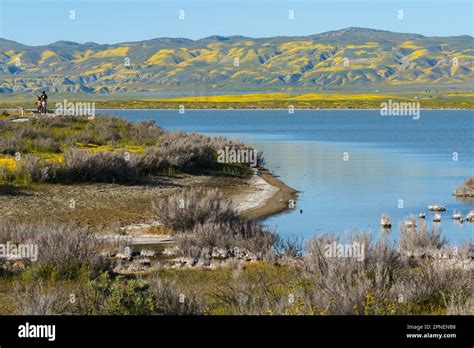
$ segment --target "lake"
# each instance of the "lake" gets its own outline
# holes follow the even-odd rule
[[[280,235],[297,236],[308,238],[318,233],[331,232],[342,235],[352,231],[369,231],[374,235],[384,233],[379,226],[381,212],[391,216],[393,225],[389,238],[396,238],[400,222],[409,215],[425,212],[428,225],[433,226],[433,213],[427,212],[427,205],[444,204],[448,210],[442,214],[442,222],[434,227],[441,228],[444,235],[451,243],[474,242],[474,223],[458,224],[451,219],[454,210],[460,210],[465,217],[469,210],[474,210],[474,200],[457,199],[451,194],[468,176],[474,176],[474,112],[470,110],[422,110],[419,120],[406,116],[381,116],[378,110],[332,110],[296,111],[292,115],[286,110],[188,110],[182,115],[177,110],[101,110],[133,121],[153,119],[163,128],[171,131],[182,130],[222,136],[247,142],[263,153],[266,160],[266,167],[288,185],[299,191],[296,209],[267,219],[266,224],[276,227]]]

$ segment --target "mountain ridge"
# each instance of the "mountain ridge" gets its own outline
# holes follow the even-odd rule
[[[155,93],[172,90],[192,90],[198,87],[218,92],[255,90],[262,91],[267,88],[284,91],[295,89],[320,89],[328,86],[351,87],[371,85],[402,85],[416,83],[433,86],[441,83],[473,85],[472,64],[474,57],[474,38],[468,35],[445,37],[428,37],[422,35],[356,27],[350,27],[307,36],[283,36],[264,38],[254,38],[237,35],[227,36],[214,35],[196,40],[181,38],[157,38],[146,40],[113,44],[83,43],[62,40],[47,45],[29,46],[5,38],[0,38],[0,93],[14,94],[31,93],[41,89],[58,92],[101,93]]]
[[[220,38],[231,39],[235,38],[259,40],[265,39],[276,38],[299,39],[315,37],[326,37],[332,34],[341,34],[350,33],[356,31],[362,32],[364,31],[378,33],[388,33],[398,35],[408,35],[421,38],[460,38],[464,37],[469,38],[473,38],[473,36],[466,34],[446,36],[428,36],[420,34],[412,33],[395,32],[387,30],[366,28],[362,27],[349,27],[336,30],[331,30],[315,34],[303,35],[298,35],[294,36],[290,35],[257,37],[238,35],[233,35],[225,36],[216,34],[196,39],[181,37],[158,37],[136,41],[126,41],[114,43],[98,43],[91,41],[82,43],[74,41],[60,40],[48,44],[38,45],[29,45],[13,40],[0,37],[0,41],[6,41],[29,47],[42,47],[60,43],[66,43],[78,45],[86,45],[90,44],[104,46],[111,46],[145,42],[157,40],[186,40],[194,42],[202,41],[207,39],[216,38]]]

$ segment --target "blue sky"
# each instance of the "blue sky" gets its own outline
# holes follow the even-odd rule
[[[473,0],[263,0],[75,0],[0,0],[0,37],[32,45],[40,45],[62,40],[81,42],[113,43],[142,40],[160,37],[181,37],[197,39],[213,35],[241,35],[255,37],[265,37],[283,35],[307,35],[354,26],[402,32],[416,33],[431,36],[473,35]],[[185,16],[184,21],[178,18],[179,10],[184,10]],[[290,20],[288,15],[290,10],[294,11],[294,19]],[[71,11],[75,11],[75,19],[70,19]],[[403,19],[399,19],[399,11],[403,11]]]

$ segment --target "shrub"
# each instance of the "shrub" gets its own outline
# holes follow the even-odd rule
[[[37,157],[27,155],[23,157],[21,163],[21,171],[27,175],[30,181],[37,182],[45,182],[55,178],[56,174],[52,163],[50,163]]]
[[[213,160],[213,149],[210,143],[210,138],[199,134],[179,132],[177,133],[165,133],[158,149],[158,153],[162,157],[164,165],[178,170],[191,171],[196,168],[208,166]]]
[[[409,225],[403,224],[400,229],[399,248],[401,253],[406,256],[411,256],[432,255],[436,250],[441,248],[446,244],[446,240],[441,237],[441,229],[433,227],[431,231],[429,230],[427,225],[423,223],[419,226],[415,226],[416,220],[411,219]]]
[[[222,223],[220,224],[231,223],[239,219],[237,212],[229,201],[224,200],[222,193],[216,189],[191,188],[183,191],[177,194],[170,195],[163,199],[154,202],[153,209],[158,220],[163,223],[166,227],[170,228],[175,232],[191,231],[195,226],[204,224],[207,222]]]
[[[63,182],[68,181],[74,182],[75,181],[116,182],[125,182],[133,179],[132,171],[124,153],[102,152],[92,154],[86,151],[76,149],[72,149],[64,152],[64,165],[59,168],[55,180]]]
[[[302,279],[299,270],[290,266],[277,267],[264,263],[256,263],[244,268],[237,265],[232,271],[231,275],[220,284],[216,284],[216,289],[213,293],[213,298],[217,303],[211,303],[210,308],[215,307],[219,308],[219,314],[223,313],[233,315],[265,315],[312,314],[299,307],[301,306],[297,296],[293,297],[295,290],[301,286]]]
[[[277,234],[264,228],[259,221],[245,220],[240,220],[232,224],[228,223],[221,223],[209,222],[197,225],[189,233],[181,235],[178,239],[179,249],[182,255],[193,258],[193,264],[196,264],[199,260],[203,260],[204,264],[210,265],[211,256],[215,248],[218,248],[236,256],[238,249],[241,254],[251,252],[256,259],[271,259],[274,255],[273,247],[278,239]]]
[[[18,152],[23,156],[64,152],[66,159],[65,163],[54,163],[54,176],[47,167],[52,165],[46,161],[30,161],[27,171],[33,181],[67,182],[74,181],[103,181],[107,182],[135,180],[147,175],[166,174],[177,172],[186,172],[219,171],[229,173],[245,174],[247,167],[243,164],[221,164],[216,161],[217,151],[227,147],[235,149],[251,149],[247,145],[237,142],[233,142],[220,137],[210,137],[198,134],[181,132],[173,133],[166,132],[152,121],[145,121],[133,123],[120,118],[105,116],[98,116],[93,120],[77,116],[57,116],[52,118],[44,117],[31,120],[27,125],[0,121],[0,153],[14,155]],[[130,146],[144,146],[144,154],[131,154],[129,162],[125,163],[123,155],[111,152],[87,153],[77,149],[78,143],[85,145],[104,145],[125,151]],[[258,163],[263,164],[263,157],[258,153]]]
[[[134,279],[128,280],[119,277],[115,280],[111,279],[104,274],[102,277],[92,282],[91,286],[95,293],[99,296],[99,300],[96,304],[93,314],[110,315],[142,315],[153,314],[156,310],[156,300],[155,295],[148,282]]]
[[[303,248],[304,248],[302,239],[295,236],[296,237],[279,237],[275,244],[275,248],[278,253],[279,257],[296,258],[300,258],[303,254]]]
[[[247,220],[243,219],[237,225],[237,246],[244,250],[247,250],[255,254],[256,258],[260,260],[264,259],[269,260],[273,259],[275,255],[275,251],[274,248],[279,238],[277,232],[267,228],[262,225],[261,221],[255,220]]]
[[[19,281],[14,286],[13,304],[14,306],[13,313],[23,315],[52,315],[63,314],[94,315],[195,315],[204,313],[204,302],[201,296],[177,288],[174,282],[164,281],[153,278],[148,280],[140,279],[128,279],[121,276],[115,278],[104,272],[91,280],[86,272],[79,277],[78,282],[57,282],[53,285],[45,281],[31,282]],[[71,301],[71,295],[74,295],[74,301]]]
[[[25,144],[22,140],[22,138],[12,137],[0,137],[0,153],[8,155],[15,155],[17,151],[18,152],[22,153],[27,151],[26,150]]]
[[[156,144],[157,140],[161,138],[166,132],[160,127],[156,125],[154,121],[140,121],[142,122],[133,123],[132,126],[125,136],[126,138],[130,138],[134,144],[150,146]]]
[[[221,192],[215,189],[205,189],[191,188],[176,195],[172,195],[154,203],[154,209],[157,219],[167,227],[172,229],[172,233],[182,233],[179,237],[180,249],[183,255],[192,257],[196,264],[200,258],[209,260],[214,248],[221,248],[231,251],[237,248],[255,253],[256,258],[262,259],[270,257],[273,253],[273,247],[278,239],[277,234],[264,228],[260,221],[241,218],[233,206],[231,202],[225,200]]]
[[[44,153],[60,153],[61,151],[61,145],[59,142],[52,138],[37,138],[39,139],[35,139],[31,142],[32,146],[36,151]]]
[[[326,255],[327,246],[334,242],[341,243],[339,238],[329,235],[324,235],[316,237],[307,244],[307,252],[304,256],[304,268],[313,285],[302,297],[307,298],[307,302],[318,308],[327,308],[327,313],[332,314],[395,314],[396,294],[389,286],[400,266],[395,253],[386,240],[382,240],[374,245],[370,242],[370,237],[366,234],[357,234],[346,242],[350,244],[356,242],[364,246],[365,257],[361,261],[353,257],[339,257],[335,255]]]
[[[169,166],[167,169],[165,160],[162,156],[158,146],[154,146],[146,149],[144,154],[140,156],[131,156],[131,166],[135,169],[136,175],[148,175],[161,174],[165,172],[165,170],[169,170]]]
[[[60,298],[58,288],[52,290],[48,285],[41,282],[30,283],[21,283],[19,282],[15,284],[13,294],[13,301],[15,306],[14,313],[20,315],[54,315],[61,314],[64,310],[64,303]]]
[[[64,164],[52,163],[37,157],[29,156],[25,156],[21,166],[21,172],[26,173],[31,181],[36,182],[123,182],[135,179],[140,173],[134,172],[124,153],[104,152],[92,153],[74,148],[64,152]]]
[[[171,281],[160,280],[155,278],[150,281],[155,297],[156,305],[158,314],[167,315],[200,315],[204,314],[204,307],[205,303],[202,294],[193,293],[186,289],[182,289],[178,288],[175,282]]]
[[[469,270],[454,268],[445,264],[428,259],[418,259],[413,268],[407,268],[400,278],[396,285],[403,296],[407,307],[406,309],[407,313],[429,314],[431,313],[446,314],[447,311],[461,310],[464,312],[468,312],[468,305],[472,299],[472,276]]]
[[[0,243],[5,243],[9,240],[11,243],[32,244],[37,245],[38,255],[38,259],[32,266],[32,272],[41,277],[56,277],[60,279],[71,279],[75,277],[85,268],[89,269],[93,274],[99,273],[105,269],[109,269],[109,264],[100,254],[102,244],[89,231],[74,224],[59,225],[55,223],[39,222],[35,225],[19,224],[15,224],[5,221],[0,221]]]

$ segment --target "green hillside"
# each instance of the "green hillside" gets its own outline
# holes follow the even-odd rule
[[[0,94],[9,95],[33,93],[43,89],[57,93],[77,92],[98,94],[121,93],[218,93],[244,91],[254,92],[314,90],[331,87],[352,89],[367,86],[403,86],[416,84],[425,86],[450,85],[473,87],[472,63],[474,58],[474,38],[470,36],[444,37],[426,37],[414,34],[404,34],[360,28],[348,28],[341,30],[303,37],[250,38],[239,36],[226,37],[214,36],[194,41],[189,39],[163,38],[137,42],[128,42],[110,45],[61,41],[44,46],[28,46],[0,38]]]

